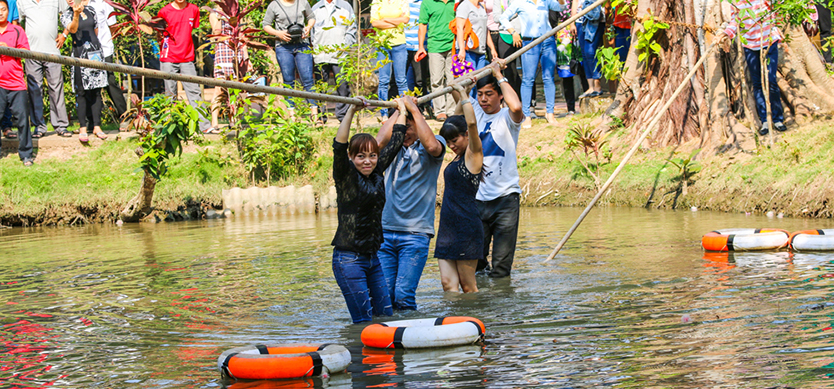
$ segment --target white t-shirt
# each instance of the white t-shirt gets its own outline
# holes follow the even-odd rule
[[[481,108],[475,99],[470,97],[475,113],[484,155],[483,180],[480,184],[476,199],[480,201],[490,201],[514,193],[521,193],[517,163],[517,155],[516,151],[521,124],[513,122],[508,108],[503,108],[495,114],[486,114]]]
[[[90,0],[89,4],[95,11],[98,28],[97,37],[101,45],[103,54],[106,57],[110,56],[114,54],[114,46],[111,33],[109,27],[117,23],[116,16],[109,16],[114,12],[114,8],[103,0]]]

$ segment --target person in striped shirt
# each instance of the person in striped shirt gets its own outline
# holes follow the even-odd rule
[[[758,133],[763,136],[769,133],[766,102],[762,81],[760,55],[761,50],[767,50],[765,65],[769,82],[769,91],[772,119],[775,129],[780,132],[788,130],[784,124],[784,112],[777,80],[779,49],[779,43],[784,39],[776,24],[776,15],[772,10],[770,0],[742,0],[732,5],[731,18],[724,31],[727,39],[734,39],[739,32],[740,27],[744,37],[743,44],[745,57],[753,86],[753,92],[756,102],[757,112],[762,125]]]
[[[417,61],[416,54],[419,49],[419,19],[422,0],[407,0],[409,9],[409,20],[405,28],[406,46],[408,53],[407,83],[408,89],[412,91],[417,87],[420,91],[420,95],[424,95],[428,93],[429,69],[427,60]],[[421,112],[423,107],[421,106]]]

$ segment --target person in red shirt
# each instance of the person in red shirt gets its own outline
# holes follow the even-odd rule
[[[31,166],[33,162],[32,153],[33,149],[32,136],[28,121],[28,96],[26,83],[21,60],[15,57],[0,55],[0,112],[5,111],[7,107],[11,112],[13,119],[13,125],[19,129],[17,135],[8,129],[3,135],[7,138],[19,138],[19,155],[25,166]],[[28,50],[29,46],[28,40],[24,30],[20,27],[8,22],[9,9],[7,0],[0,0],[0,46]]]
[[[197,76],[194,62],[195,58],[195,52],[192,38],[194,29],[199,27],[200,20],[199,9],[196,5],[190,3],[186,0],[174,0],[159,11],[158,16],[167,22],[167,29],[162,35],[160,47],[160,70],[164,72],[177,73]],[[198,84],[184,82],[183,87],[189,102],[194,107],[203,100]],[[177,93],[177,81],[164,79],[165,93],[175,97]],[[209,129],[209,122],[201,115],[200,128],[204,132]]]
[[[628,6],[622,4],[616,7],[613,23],[615,34],[615,46],[619,57],[622,62],[626,62],[631,43],[631,33],[634,5]]]

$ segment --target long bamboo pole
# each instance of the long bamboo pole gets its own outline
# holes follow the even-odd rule
[[[605,183],[588,205],[576,221],[570,228],[549,256],[546,258],[545,263],[553,259],[563,247],[591,210],[623,169],[630,158],[635,154],[639,147],[657,125],[666,112],[677,98],[683,91],[687,84],[691,82],[692,78],[715,48],[718,47],[718,42],[722,36],[718,35],[710,46],[705,54],[701,56],[697,64],[691,68],[689,73],[661,109],[655,116],[637,140],[634,145]]]
[[[58,63],[69,66],[79,66],[103,70],[116,73],[122,73],[148,77],[194,83],[210,86],[242,90],[257,93],[267,93],[300,98],[349,104],[361,104],[363,100],[356,98],[337,96],[279,87],[262,86],[213,78],[170,73],[144,68],[125,65],[101,62],[79,58],[48,54],[27,50],[4,47],[0,47],[0,54],[19,58]],[[505,62],[510,62],[518,58],[533,47],[540,44],[545,40],[553,36],[559,31],[569,26],[595,8],[602,5],[606,0],[597,1],[506,58]],[[485,67],[455,81],[463,86],[467,86],[473,82],[470,78],[480,79],[491,73],[491,67]],[[448,86],[440,90],[435,91],[418,99],[419,104],[425,103],[435,98],[452,92],[453,88]],[[372,106],[397,108],[394,101],[364,100],[367,104]]]

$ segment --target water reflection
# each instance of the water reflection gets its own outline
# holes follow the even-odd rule
[[[513,278],[495,280],[479,276],[480,294],[443,294],[435,260],[430,260],[417,293],[420,311],[397,313],[391,320],[460,315],[480,317],[487,326],[485,345],[438,350],[368,350],[358,342],[363,325],[352,325],[330,269],[331,238],[336,226],[336,215],[261,216],[174,224],[13,229],[1,230],[0,262],[0,387],[130,387],[337,388],[394,387],[420,388],[583,387],[698,387],[827,386],[834,368],[830,339],[834,322],[831,283],[834,273],[834,255],[826,253],[703,253],[699,244],[703,232],[727,227],[770,227],[794,230],[832,227],[832,221],[763,218],[739,215],[604,208],[594,211],[555,261],[543,262],[546,256],[581,209],[522,209],[520,237]],[[215,358],[224,350],[254,343],[328,342],[347,345],[354,360],[347,373],[323,379],[245,382],[224,380],[216,370]]]

